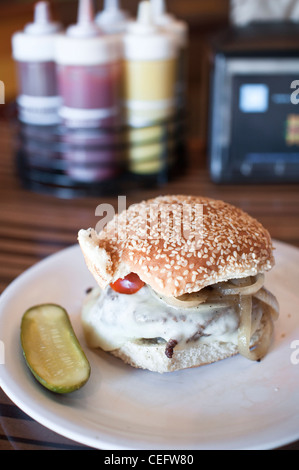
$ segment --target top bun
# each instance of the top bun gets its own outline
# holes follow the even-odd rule
[[[222,201],[198,196],[169,195],[155,198],[133,205],[113,218],[98,235],[94,229],[79,230],[78,239],[87,265],[100,287],[105,288],[108,284],[133,272],[137,273],[141,279],[159,293],[166,296],[177,296],[198,291],[206,286],[231,279],[253,276],[271,269],[274,264],[271,238],[267,230],[256,220],[240,209]]]

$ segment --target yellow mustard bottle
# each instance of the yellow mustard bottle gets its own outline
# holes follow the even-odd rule
[[[124,87],[123,91],[124,105],[124,110],[128,127],[128,151],[129,167],[131,172],[141,174],[154,174],[159,172],[166,161],[161,157],[170,150],[164,147],[168,145],[167,138],[167,126],[175,112],[175,93],[177,62],[177,44],[170,35],[162,31],[155,23],[152,14],[150,1],[140,1],[136,21],[130,23],[123,38],[124,70]]]

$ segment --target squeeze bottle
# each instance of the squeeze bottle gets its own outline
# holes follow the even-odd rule
[[[17,99],[18,112],[20,121],[28,124],[39,125],[53,125],[59,122],[58,110],[61,102],[58,91],[56,75],[55,54],[55,40],[57,35],[62,28],[60,24],[52,20],[48,2],[42,1],[35,4],[34,11],[34,21],[25,26],[23,31],[17,32],[12,36],[12,47],[13,57],[17,65],[17,69],[19,93]]]
[[[64,34],[59,36],[56,43],[56,55],[59,90],[62,97],[62,106],[59,114],[66,126],[75,127],[94,127],[115,125],[120,117],[121,101],[122,67],[122,45],[119,37],[112,35],[105,35],[95,23],[92,0],[80,0],[79,4],[77,24],[70,26]]]
[[[137,19],[128,25],[127,32],[124,36],[124,103],[128,123],[134,125],[150,124],[171,116],[174,110],[175,100],[175,78],[177,55],[177,45],[168,34],[161,31],[154,22],[150,1],[140,1]]]
[[[175,85],[177,54],[177,46],[170,35],[160,30],[153,20],[150,1],[141,1],[138,8],[138,13],[136,21],[129,24],[126,34],[123,36],[124,44],[124,112],[129,130],[128,135],[129,148],[128,157],[131,172],[141,174],[157,174],[161,169],[163,153],[167,152],[165,138],[165,128],[169,119],[173,116],[175,109]]]

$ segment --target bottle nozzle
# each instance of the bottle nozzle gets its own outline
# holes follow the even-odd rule
[[[165,0],[151,0],[151,3],[153,11],[154,16],[157,17],[165,14],[166,12],[166,7]]]
[[[147,1],[141,1],[139,4],[138,9],[137,20],[139,24],[149,25],[153,24],[153,19],[152,10],[150,2],[146,0]]]
[[[34,13],[34,23],[37,24],[46,24],[52,22],[52,17],[50,9],[49,3],[45,1],[40,1],[42,2],[38,2],[35,6]]]
[[[138,5],[138,9],[136,21],[135,21],[128,25],[128,33],[137,34],[150,34],[156,32],[157,28],[153,18],[152,9],[150,1],[146,0],[142,0]]]
[[[119,0],[105,0],[104,3],[104,10],[107,11],[113,11],[117,10],[118,11],[120,9]]]
[[[79,2],[77,18],[77,24],[70,26],[67,31],[68,35],[76,37],[88,37],[100,35],[101,31],[97,26],[94,20],[94,15],[93,0],[80,0]]]
[[[34,19],[33,23],[27,24],[23,30],[28,34],[37,34],[35,35],[51,34],[56,32],[62,29],[61,25],[53,21],[50,9],[50,4],[46,1],[41,1],[36,3],[34,7]]]
[[[93,23],[94,19],[94,10],[92,0],[80,0],[78,9],[77,18],[77,23],[80,24],[88,24]]]
[[[175,21],[175,16],[167,12],[165,0],[151,0],[151,4],[154,18],[155,22],[160,25],[164,25],[171,22]]]
[[[104,7],[102,11],[97,14],[95,22],[99,25],[101,29],[107,33],[120,33],[124,31],[129,21],[130,17],[129,13],[121,8],[119,0],[104,0]]]

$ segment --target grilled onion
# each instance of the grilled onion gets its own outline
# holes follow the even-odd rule
[[[181,296],[177,297],[171,296],[173,297],[168,297],[157,294],[153,291],[151,291],[163,301],[168,304],[175,307],[189,308],[196,307],[201,304],[207,301],[209,293],[207,289],[203,289],[200,291],[188,294],[184,294]]]
[[[240,322],[239,326],[238,339],[238,345],[239,353],[244,356],[249,358],[250,354],[251,327],[252,311],[252,297],[248,296],[244,297],[240,296],[239,301]]]
[[[269,291],[266,288],[262,287],[259,291],[254,294],[255,299],[256,298],[265,304],[267,304],[271,313],[273,320],[277,320],[279,315],[279,305],[277,300],[275,296]]]
[[[247,286],[248,278],[234,279],[236,280],[223,282],[214,285],[214,288],[219,291],[224,295],[252,295],[256,293],[263,286],[264,282],[264,274],[260,273],[253,278],[253,282]]]
[[[257,344],[252,347],[250,346],[251,338],[251,304],[252,300],[248,297],[245,297],[240,300],[240,322],[238,340],[238,345],[239,353],[248,359],[254,361],[261,360],[265,356],[269,349],[272,337],[273,329],[273,323],[272,319],[271,314],[268,308],[265,309],[263,317],[265,324],[262,335],[259,339]]]

